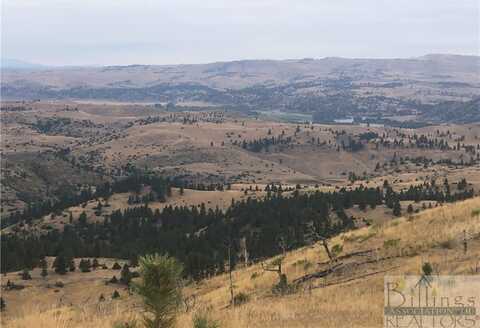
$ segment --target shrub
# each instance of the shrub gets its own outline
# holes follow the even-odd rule
[[[8,280],[5,289],[8,290],[21,290],[25,288],[25,286],[20,284],[16,284]]]
[[[62,288],[64,287],[64,283],[61,281],[56,281],[55,283],[55,287]]]
[[[143,301],[144,311],[148,314],[144,316],[144,323],[147,328],[158,328],[156,327],[168,328],[173,327],[175,320],[177,310],[181,303],[181,279],[183,270],[183,266],[175,259],[167,255],[161,256],[157,254],[153,255],[147,255],[139,259],[141,281],[133,283],[133,290],[140,295]]]
[[[28,270],[29,269],[24,269],[21,275],[22,280],[30,280],[32,279],[30,274]]]
[[[135,320],[129,320],[131,321],[123,322],[116,322],[113,324],[113,328],[136,328],[137,326],[137,324]]]
[[[112,295],[112,299],[115,299],[120,298],[120,295],[117,290],[115,290]]]
[[[358,242],[362,243],[375,236],[377,232],[375,231],[370,231],[366,234],[362,235],[359,236],[358,241]],[[371,226],[375,229],[378,229],[373,226]]]
[[[307,270],[313,266],[312,262],[309,261],[305,259],[301,259],[303,260],[299,260],[292,265],[297,266],[303,266],[303,269],[306,270]]]
[[[281,273],[279,282],[275,285],[273,286],[272,291],[273,293],[279,295],[277,294],[283,295],[288,293],[291,291],[287,281],[287,276],[284,274],[282,274]]]
[[[134,328],[138,327],[136,321],[134,320],[129,320],[131,321],[122,322],[118,322],[114,323],[113,328]]]
[[[425,262],[422,266],[422,270],[423,274],[427,276],[431,275],[433,271],[433,267],[432,266],[429,262]]]
[[[113,270],[119,270],[123,268],[116,262],[115,262],[112,267]]]
[[[249,296],[245,293],[241,292],[234,296],[234,304],[237,305],[241,305],[247,303],[249,300]]]
[[[343,249],[343,245],[337,244],[332,247],[332,250],[331,250],[334,255],[334,256],[338,256],[341,252],[342,254]]]
[[[448,249],[453,249],[455,246],[455,241],[456,240],[450,239],[443,241],[439,243],[439,245],[441,248]]]
[[[218,328],[220,327],[219,323],[211,319],[204,313],[197,313],[193,318],[193,328]]]
[[[384,248],[388,249],[390,248],[394,248],[398,246],[400,242],[400,239],[390,239],[385,241],[384,242]]]

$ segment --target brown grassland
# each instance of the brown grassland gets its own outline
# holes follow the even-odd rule
[[[329,241],[330,245],[342,245],[343,249],[338,255],[338,262],[344,263],[342,268],[323,278],[314,279],[299,285],[294,293],[284,296],[274,296],[270,290],[277,280],[276,273],[263,271],[259,263],[235,270],[233,276],[235,294],[244,293],[248,296],[248,303],[233,308],[229,307],[229,274],[216,276],[196,284],[190,283],[183,289],[186,296],[196,295],[195,306],[188,311],[182,311],[178,316],[178,327],[191,327],[193,314],[204,311],[224,327],[376,327],[382,326],[383,288],[383,277],[387,274],[419,274],[422,263],[427,262],[431,263],[436,274],[458,274],[467,275],[480,273],[480,197],[465,201],[441,206],[422,212],[340,234]],[[104,284],[115,272],[109,269],[103,270],[99,269],[89,273],[71,273],[61,277],[51,272],[45,280],[40,278],[39,269],[35,269],[26,288],[20,291],[1,291],[9,306],[6,312],[2,313],[2,324],[6,327],[112,327],[115,323],[141,319],[141,307],[138,299],[120,287]],[[289,282],[313,272],[328,268],[327,257],[320,244],[287,252],[283,264]],[[19,281],[18,273],[9,273],[1,278],[3,286],[7,280]],[[110,295],[116,288],[120,293],[120,299],[110,301]],[[345,256],[353,252],[369,251],[367,256]],[[463,243],[464,231],[468,239],[468,250],[464,254]],[[64,288],[57,288],[52,285],[58,280],[64,281]],[[110,268],[114,260],[102,259]],[[101,293],[107,299],[102,302],[97,301]]]

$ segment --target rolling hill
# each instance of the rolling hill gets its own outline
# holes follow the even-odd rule
[[[264,271],[259,263],[235,270],[232,275],[235,295],[243,293],[245,303],[234,308],[229,307],[230,294],[228,273],[185,286],[184,293],[189,300],[196,299],[178,315],[178,327],[191,327],[194,314],[207,311],[210,317],[218,321],[221,327],[382,327],[383,299],[383,275],[419,274],[423,263],[429,262],[437,274],[479,275],[480,271],[480,198],[473,199],[449,205],[442,206],[413,215],[396,219],[385,223],[343,233],[329,240],[330,246],[338,245],[337,261],[330,265],[321,243],[287,252],[283,260],[283,271],[294,288],[288,295],[280,296],[271,292],[278,279],[276,273]],[[32,272],[33,278],[22,291],[8,291],[3,294],[7,302],[7,312],[1,317],[6,327],[27,327],[33,324],[37,327],[110,327],[133,320],[139,320],[139,300],[119,285],[105,284],[115,272],[109,269],[98,269],[88,273],[70,273],[65,276],[59,276],[51,272],[45,280],[40,277],[38,268]],[[17,273],[13,272],[3,277],[2,284],[7,280],[23,284]],[[112,301],[109,296],[116,289],[120,291],[120,298]],[[64,281],[64,286],[55,288],[54,283],[60,279]],[[467,236],[467,252],[463,245],[464,230]],[[110,267],[114,260],[100,259]],[[51,307],[37,306],[47,300]],[[106,295],[106,300],[99,301],[100,294]],[[14,308],[13,304],[22,304],[22,309]],[[264,263],[269,263],[273,259],[266,259]],[[319,272],[328,272],[322,276]]]

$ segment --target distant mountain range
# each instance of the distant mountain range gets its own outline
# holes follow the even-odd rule
[[[335,57],[316,59],[278,60],[249,60],[183,65],[143,65],[88,67],[48,67],[10,60],[2,71],[2,82],[1,91],[4,99],[110,100],[129,102],[144,102],[175,103],[200,102],[245,111],[282,111],[311,114],[321,121],[341,118],[346,116],[369,117],[409,116],[429,112],[439,104],[447,104],[441,108],[446,118],[453,119],[458,107],[480,97],[480,56],[432,54],[414,58],[392,59],[354,59]],[[472,102],[466,112],[468,119],[480,117],[476,110],[476,102]]]
[[[2,70],[5,69],[38,69],[47,68],[47,66],[39,64],[36,64],[25,61],[15,59],[7,58],[2,58],[1,61],[1,66]]]

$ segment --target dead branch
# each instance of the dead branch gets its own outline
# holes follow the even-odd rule
[[[330,268],[326,270],[321,271],[306,275],[303,276],[294,280],[293,283],[299,284],[307,281],[312,279],[324,277],[328,275],[344,265],[343,263],[337,263]]]
[[[342,260],[350,258],[356,256],[368,256],[375,251],[379,250],[379,248],[374,248],[376,249],[371,249],[360,251],[350,253],[337,257],[337,260]],[[320,262],[317,264],[322,265],[329,264],[330,262],[331,261],[326,261],[324,262]]]
[[[315,286],[311,287],[311,289],[322,288],[341,284],[360,279],[370,276],[378,274],[387,272],[398,268],[402,266],[395,266],[388,269],[384,270],[377,271],[357,276],[342,280],[340,280],[333,282],[321,285],[322,286]]]

